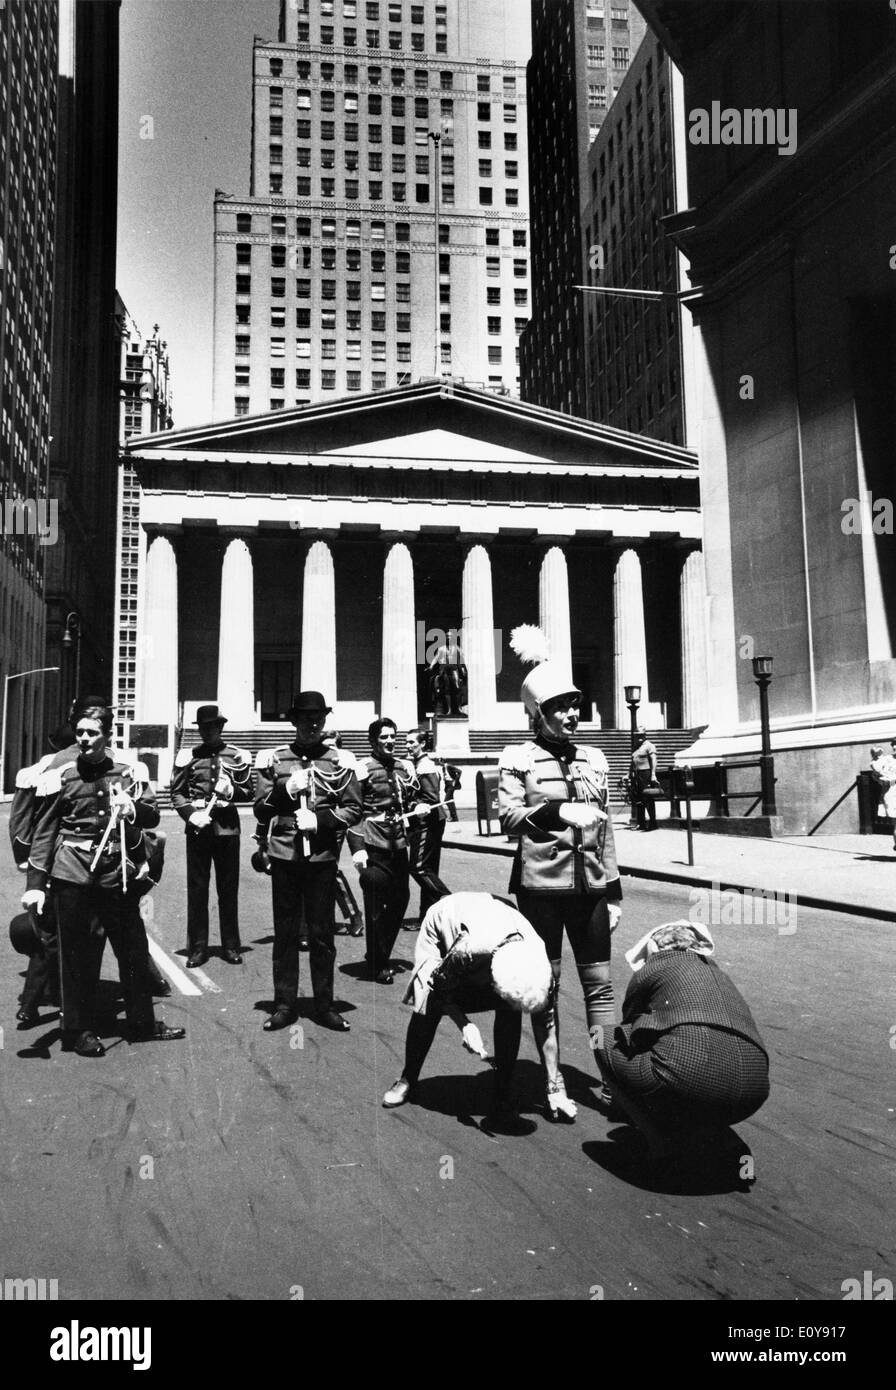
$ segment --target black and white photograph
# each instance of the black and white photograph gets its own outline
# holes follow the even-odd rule
[[[860,1368],[882,1323],[863,1303],[892,1302],[896,1267],[896,522],[896,0],[0,0],[0,911],[0,1324],[10,1340],[28,1312],[32,1369],[199,1370],[202,1304],[255,1303],[259,1345],[274,1303],[588,1302],[602,1347],[642,1342],[644,1368],[665,1366],[663,1339],[682,1336],[681,1371],[729,1363]],[[225,1370],[234,1345],[219,1323],[202,1333]],[[369,1322],[389,1356],[388,1312]]]

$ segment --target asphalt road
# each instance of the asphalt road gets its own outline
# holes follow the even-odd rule
[[[407,1016],[398,982],[389,989],[357,978],[364,941],[338,937],[337,993],[353,1026],[350,1035],[332,1035],[303,1018],[299,1031],[265,1034],[261,1027],[271,995],[269,883],[251,872],[244,840],[242,969],[212,958],[194,995],[176,994],[157,1011],[188,1030],[182,1043],[127,1045],[109,1022],[106,1058],[94,1061],[60,1053],[55,1018],[30,1033],[17,1032],[14,1017],[24,961],[0,940],[0,1107],[0,1277],[56,1278],[61,1299],[568,1299],[645,1300],[842,1299],[842,1281],[872,1273],[895,1281],[892,930],[887,924],[801,911],[795,932],[780,935],[775,926],[718,926],[717,957],[749,1001],[772,1057],[772,1095],[762,1112],[737,1130],[756,1167],[753,1187],[703,1180],[688,1194],[652,1187],[629,1129],[603,1119],[590,1098],[595,1077],[574,964],[566,958],[562,996],[564,1071],[580,1112],[575,1126],[554,1126],[546,1120],[531,1031],[525,1024],[517,1085],[532,1132],[512,1139],[479,1128],[490,1096],[490,1073],[463,1050],[453,1026],[443,1023],[414,1104],[385,1112],[381,1095],[400,1071]],[[617,995],[630,975],[622,954],[648,926],[687,914],[688,890],[627,880],[623,921],[614,939]],[[182,837],[177,822],[165,817],[171,838],[165,879],[155,894],[151,933],[169,959],[184,965],[185,901]],[[505,891],[509,861],[451,851],[442,864],[450,886]],[[23,883],[11,866],[3,817],[2,906],[10,917]],[[396,958],[411,962],[415,935],[402,932]]]

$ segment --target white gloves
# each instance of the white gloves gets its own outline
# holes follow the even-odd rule
[[[410,814],[415,817],[424,820],[428,817],[432,809],[430,805],[423,803],[419,803],[411,809]]]
[[[607,907],[609,918],[609,925],[611,934],[615,931],[621,919],[622,911],[621,907],[616,903],[608,903]]]
[[[46,893],[42,890],[32,889],[27,891],[22,895],[21,902],[23,907],[28,909],[33,907],[38,915],[43,915],[46,898]]]
[[[315,813],[307,809],[300,809],[295,812],[295,822],[297,830],[303,833],[312,834],[316,832],[318,827],[317,817]]]
[[[122,812],[125,819],[132,823],[136,818],[136,812],[134,800],[125,791],[119,787],[113,787],[111,791],[111,802],[114,809]]]
[[[196,829],[201,829],[206,827],[211,824],[211,817],[203,810],[196,811],[189,817],[188,824]]]
[[[486,1061],[488,1055],[485,1049],[481,1034],[477,1026],[469,1021],[462,1030],[462,1040],[464,1048],[472,1054],[477,1055]]]
[[[368,861],[368,856],[366,850],[360,850],[352,854],[352,861],[358,870],[360,870],[367,867]]]
[[[289,796],[293,799],[297,799],[300,795],[309,791],[310,779],[308,769],[296,768],[293,769],[286,783],[286,789]]]
[[[214,789],[214,794],[229,801],[233,798],[234,792],[234,785],[231,779],[227,773],[221,772],[216,782]]]

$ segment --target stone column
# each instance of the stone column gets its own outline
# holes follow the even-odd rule
[[[301,689],[320,690],[328,704],[336,705],[336,623],[334,562],[330,546],[324,541],[316,541],[309,547],[304,568],[301,657]]]
[[[496,668],[491,564],[487,550],[482,544],[474,544],[467,553],[462,574],[463,653],[468,672],[468,702],[470,728],[493,728],[496,716]]]
[[[254,671],[255,660],[253,563],[250,550],[245,540],[234,538],[227,545],[222,566],[217,697],[219,705],[228,718],[231,727],[236,730],[255,726]]]
[[[140,723],[173,725],[177,721],[178,705],[178,583],[176,554],[170,540],[160,535],[149,546],[146,563],[140,637],[138,644],[139,676],[138,680],[137,719]]]
[[[565,555],[559,546],[552,546],[543,556],[539,579],[539,604],[540,624],[546,636],[551,658],[563,663],[571,669],[572,661],[568,572]]]
[[[702,550],[693,550],[686,556],[680,578],[682,717],[682,728],[694,728],[708,723],[708,682],[705,572]]]
[[[647,674],[646,641],[641,566],[640,558],[634,549],[628,548],[620,554],[615,568],[613,586],[614,616],[614,671],[616,728],[629,729],[630,716],[624,693],[625,685],[641,685],[641,705],[639,719],[649,701]]]
[[[404,543],[394,543],[388,551],[384,565],[383,586],[381,688],[380,715],[395,719],[401,733],[416,725],[418,717],[415,627],[414,578],[411,552]]]

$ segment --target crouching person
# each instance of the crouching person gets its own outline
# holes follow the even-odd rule
[[[705,1151],[731,1127],[757,1112],[769,1095],[769,1059],[749,1008],[730,978],[709,959],[714,949],[710,933],[704,926],[681,921],[654,928],[625,955],[634,972],[623,1003],[623,1022],[612,1035],[598,1033],[595,1038],[595,1057],[602,1076],[616,1101],[646,1138],[654,1161],[681,1158],[696,1142]]]
[[[519,1052],[522,1014],[544,1010],[551,1000],[554,977],[541,939],[519,911],[484,892],[460,892],[442,898],[429,909],[422,922],[416,946],[414,970],[404,999],[414,1010],[407,1032],[404,1070],[385,1096],[382,1104],[389,1109],[409,1101],[443,1015],[451,1019],[460,1031],[466,1051],[487,1058],[480,1032],[467,1014],[494,1010],[494,1057],[495,1083],[493,1119],[511,1128],[519,1121],[510,1094],[513,1071]]]

